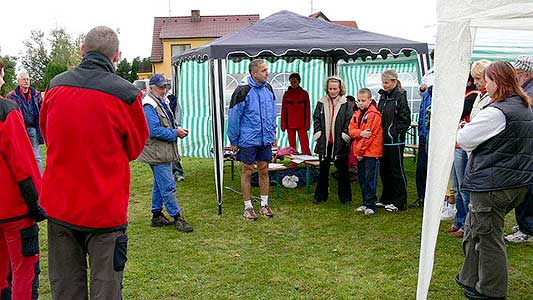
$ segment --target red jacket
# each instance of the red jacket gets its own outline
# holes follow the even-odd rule
[[[27,201],[37,201],[36,193],[40,190],[41,184],[41,177],[32,147],[26,131],[23,117],[16,104],[10,100],[0,99],[0,210],[0,223],[8,222],[26,217],[29,213]],[[27,197],[32,194],[35,196],[32,200]]]
[[[148,137],[148,130],[141,102],[142,93],[130,83],[114,74],[111,62],[101,54],[91,51],[85,57],[81,64],[73,70],[58,75],[51,81],[42,106],[40,124],[47,147],[47,161],[43,179],[41,202],[51,220],[78,230],[93,231],[110,231],[126,228],[127,216],[130,187],[130,172],[129,161],[136,159],[141,152]]]
[[[309,130],[310,126],[310,102],[308,93],[300,87],[296,88],[289,87],[283,96],[281,115],[281,130],[291,129],[300,130],[302,129]]]
[[[353,143],[354,143],[352,154],[355,156],[369,157],[373,157],[377,158],[382,157],[383,153],[383,137],[382,139],[383,132],[381,124],[382,122],[381,114],[376,107],[374,100],[361,118],[362,110],[357,110],[354,114],[349,126],[349,134],[354,139]],[[360,132],[369,129],[372,134],[370,138],[364,138],[360,136]]]

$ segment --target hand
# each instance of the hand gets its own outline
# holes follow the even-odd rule
[[[368,138],[371,137],[372,133],[371,133],[370,129],[367,129],[363,131],[360,134],[360,136],[364,138]]]
[[[187,136],[189,132],[188,129],[185,129],[179,128],[178,127],[177,132],[178,137],[182,139]]]
[[[427,85],[424,83],[419,87],[421,88],[419,88],[421,92],[423,92],[427,89]]]
[[[360,161],[364,158],[363,157],[358,155],[357,157],[356,157],[358,161]]]
[[[278,141],[277,137],[275,137],[273,143],[273,145],[271,146],[277,147],[278,143]]]
[[[237,153],[239,148],[237,147],[239,146],[233,146],[232,144],[231,149],[231,150],[233,153]]]

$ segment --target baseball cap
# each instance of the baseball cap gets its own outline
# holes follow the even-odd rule
[[[162,74],[155,74],[150,78],[149,83],[150,86],[153,85],[160,87],[165,87],[167,84],[167,82],[165,78]]]
[[[514,67],[517,69],[519,69],[525,72],[532,73],[533,71],[533,56],[529,56],[523,55],[522,56],[518,56],[514,63]]]

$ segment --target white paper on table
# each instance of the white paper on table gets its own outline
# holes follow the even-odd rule
[[[319,159],[319,157],[318,156],[306,155],[292,155],[291,157],[291,161],[297,160],[306,161],[318,161]]]

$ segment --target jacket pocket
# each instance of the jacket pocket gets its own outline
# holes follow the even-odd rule
[[[124,271],[125,266],[127,259],[127,248],[128,238],[126,233],[123,233],[123,234],[117,237],[115,241],[115,246],[113,260],[113,267],[116,272],[120,272]]]
[[[24,257],[28,257],[33,256],[39,254],[39,247],[38,234],[39,228],[37,224],[34,224],[29,227],[20,230],[21,238],[21,252]]]

